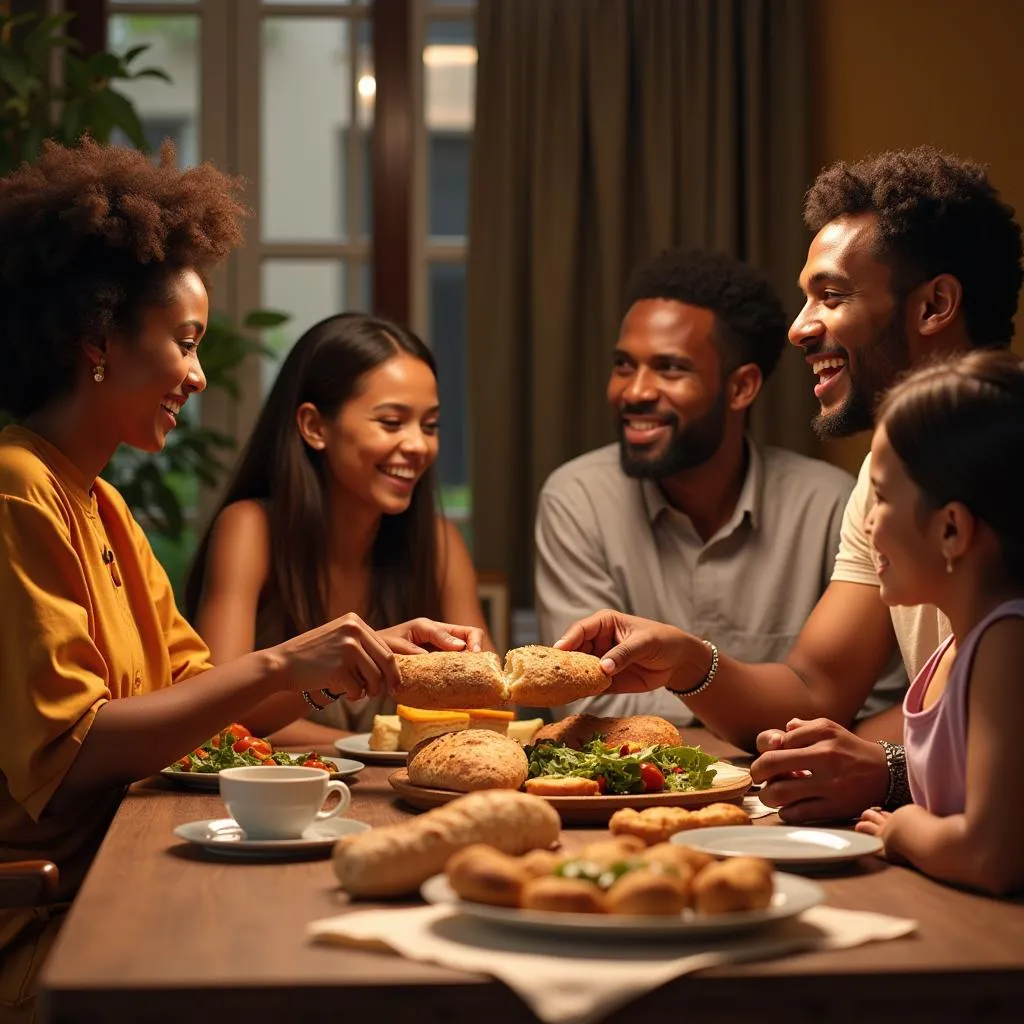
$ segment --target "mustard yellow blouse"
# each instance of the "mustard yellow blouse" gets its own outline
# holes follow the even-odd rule
[[[153,692],[213,667],[205,644],[176,609],[170,582],[118,491],[100,479],[89,486],[75,466],[58,450],[27,428],[9,427],[0,432],[0,861],[43,858],[57,862],[64,899],[76,891],[124,791],[120,788],[81,799],[74,808],[49,815],[46,807],[70,768],[99,708],[107,701]],[[0,957],[33,914],[19,911],[0,911]]]

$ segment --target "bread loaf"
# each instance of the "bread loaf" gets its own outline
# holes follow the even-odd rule
[[[547,740],[557,741],[575,749],[580,749],[596,736],[609,745],[618,746],[626,745],[636,749],[655,744],[672,746],[680,744],[680,735],[677,727],[661,717],[650,715],[642,715],[619,718],[596,716],[584,713],[571,715],[559,721],[543,727],[534,735],[534,744]]]
[[[517,855],[533,849],[549,847],[559,836],[560,822],[557,812],[543,799],[511,790],[497,790],[470,794],[405,822],[342,838],[333,849],[333,867],[342,888],[353,896],[386,897],[412,893],[429,877],[440,872],[452,853],[474,843],[486,843],[508,853]]]
[[[612,678],[603,672],[598,657],[580,652],[568,652],[549,647],[534,645],[510,650],[506,656],[505,669],[509,684],[510,699],[516,704],[540,707],[551,707],[565,704],[580,698],[598,695],[610,686]]]
[[[428,654],[408,655],[395,655],[395,662],[402,680],[393,695],[398,703],[419,709],[440,710],[495,707],[506,700],[507,692],[500,661],[494,652],[433,652]]]
[[[524,750],[516,741],[488,730],[471,729],[439,736],[418,745],[409,754],[407,765],[409,780],[414,785],[465,792],[489,789],[519,789],[528,777],[528,762]]]

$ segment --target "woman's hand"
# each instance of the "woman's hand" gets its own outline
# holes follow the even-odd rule
[[[485,632],[481,628],[441,622],[420,617],[378,632],[378,636],[392,652],[404,654],[421,654],[432,648],[437,650],[481,652]]]
[[[288,681],[288,688],[297,691],[318,691],[322,688],[332,695],[343,696],[352,701],[364,696],[373,697],[397,687],[399,679],[392,652],[382,635],[378,635],[357,615],[349,613],[291,639],[272,649],[271,653],[282,660],[280,667]]]
[[[688,634],[671,626],[608,609],[604,609],[572,625],[553,646],[562,650],[577,650],[600,657],[602,669],[614,677],[608,692],[647,692],[666,685],[692,662],[696,645],[699,657],[709,658],[705,645]],[[706,666],[700,668],[694,667],[693,675],[698,681]]]

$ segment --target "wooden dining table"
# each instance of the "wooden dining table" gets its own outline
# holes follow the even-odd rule
[[[179,790],[161,777],[133,785],[120,807],[40,978],[43,1019],[56,1022],[304,1021],[414,1021],[425,1024],[470,1020],[498,1024],[536,1019],[515,993],[494,979],[411,961],[392,954],[312,944],[305,935],[308,922],[383,903],[350,904],[338,887],[329,858],[289,861],[244,860],[209,854],[176,838],[171,830],[180,823],[225,816],[218,794]],[[831,906],[911,917],[919,923],[913,936],[840,951],[807,953],[707,970],[679,977],[606,1017],[609,1022],[679,1019],[719,1024],[760,1019],[792,1022],[929,1021],[1019,1021],[1024,1018],[1024,903],[998,900],[941,885],[914,871],[871,856],[815,878]],[[387,780],[395,766],[368,766],[350,781],[353,797],[348,816],[376,826],[401,821],[418,812],[398,801]],[[723,757],[740,753],[702,730],[683,730],[685,739]],[[567,849],[608,834],[601,828],[567,827],[562,836]],[[758,828],[779,824],[773,814],[755,821]]]

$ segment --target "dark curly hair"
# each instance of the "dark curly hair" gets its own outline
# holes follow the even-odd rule
[[[780,300],[769,281],[750,266],[724,253],[696,250],[677,249],[664,251],[648,263],[636,269],[630,277],[625,294],[626,311],[637,301],[649,299],[671,300],[707,309],[715,313],[715,338],[726,374],[744,363],[756,363],[766,381],[774,370],[786,342],[788,321]]]
[[[87,138],[74,149],[47,142],[40,157],[0,180],[0,348],[4,372],[0,377],[0,406],[20,419],[72,388],[82,340],[117,330],[130,336],[138,330],[142,309],[168,302],[168,285],[175,274],[190,268],[203,275],[243,240],[239,221],[246,211],[237,198],[242,184],[207,163],[185,171],[176,170],[174,147],[165,142],[157,164],[135,150],[99,144]]]
[[[904,298],[914,287],[945,272],[957,278],[962,286],[965,323],[973,347],[1004,347],[1010,345],[1021,282],[1022,236],[1012,207],[1001,201],[983,166],[923,145],[912,150],[886,152],[855,163],[838,162],[822,171],[805,196],[804,222],[814,232],[841,216],[873,213],[878,217],[879,257],[892,268],[895,297]]]

